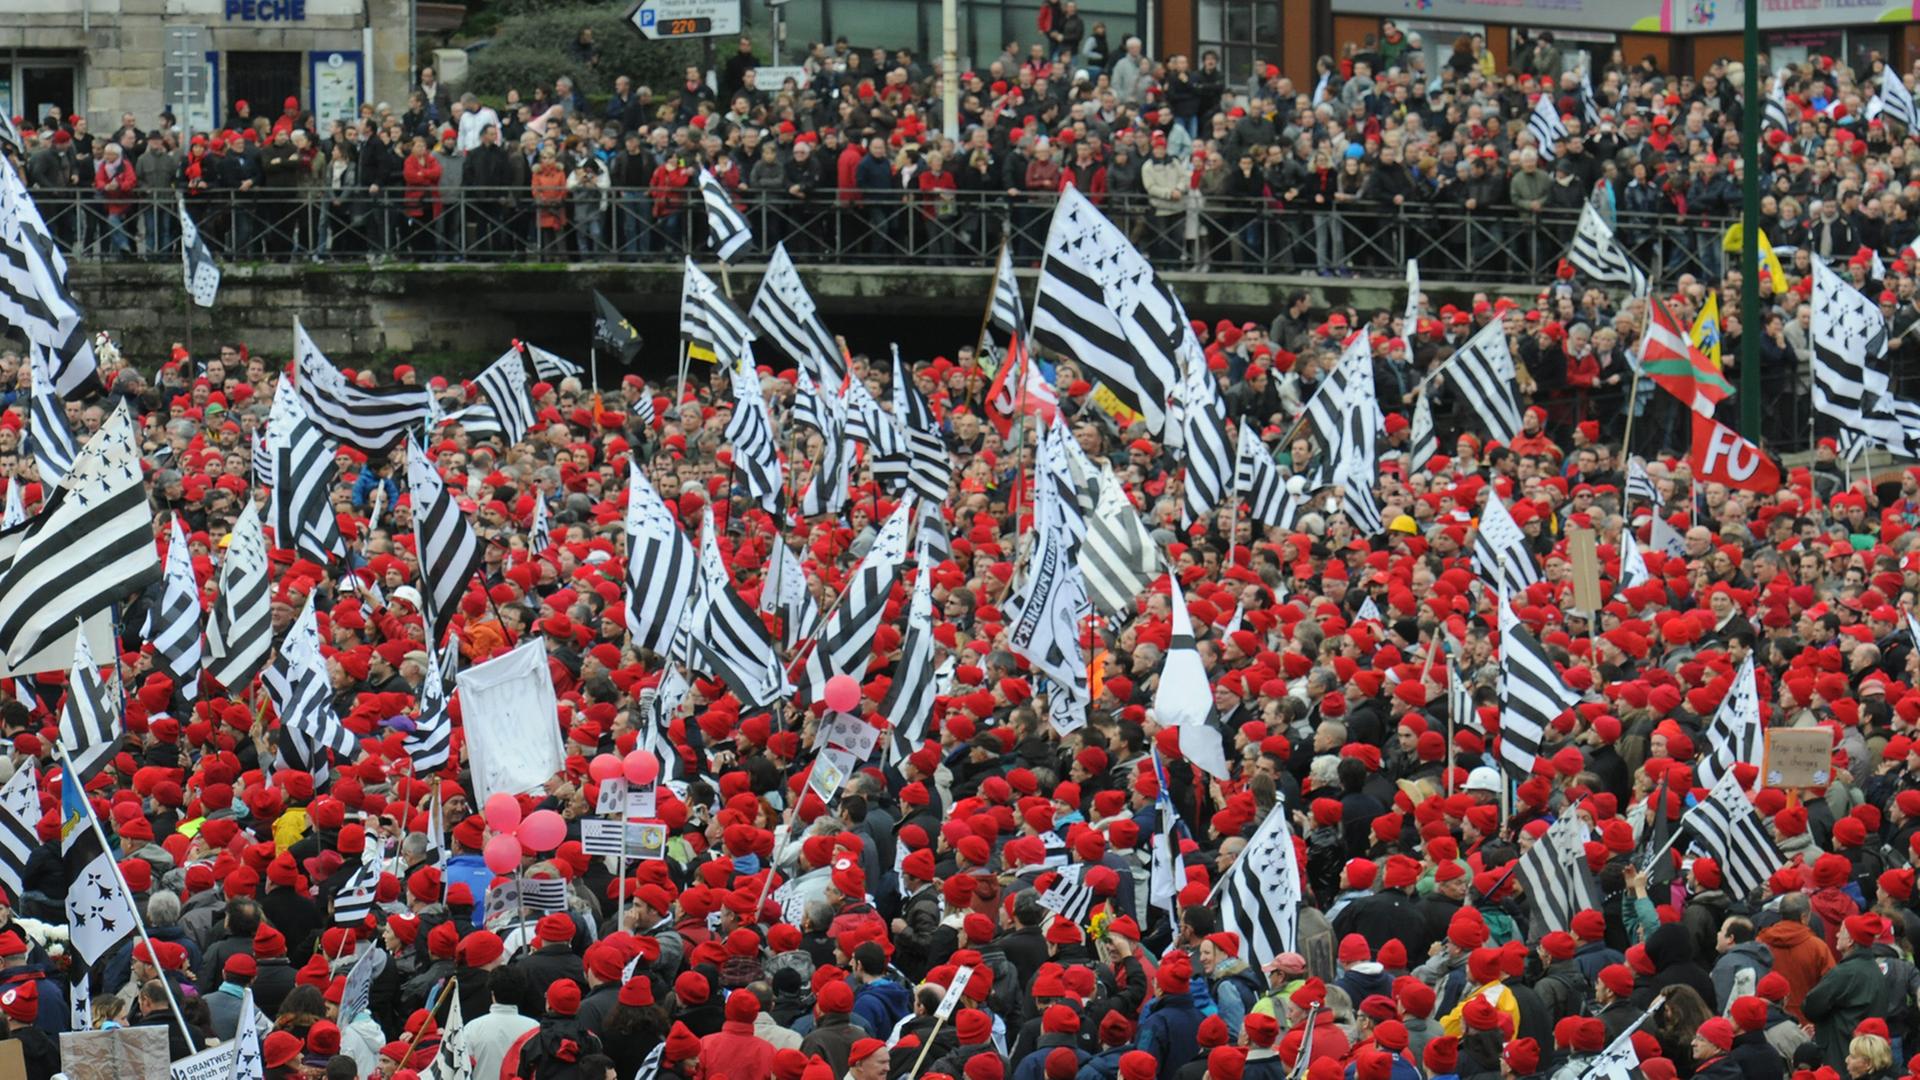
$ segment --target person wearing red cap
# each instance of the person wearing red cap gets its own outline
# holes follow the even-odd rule
[[[702,1038],[699,1062],[706,1075],[770,1076],[775,1048],[755,1033],[755,1023],[761,1012],[761,1001],[751,990],[741,988],[728,994],[724,1006],[725,1019],[720,1030]]]
[[[905,853],[902,859],[900,878],[905,895],[900,906],[900,913],[891,920],[890,929],[895,948],[893,963],[908,978],[916,981],[924,975],[933,962],[934,940],[940,929],[943,912],[935,857],[930,846]]]
[[[548,987],[562,980],[575,984],[584,995],[588,987],[583,957],[573,949],[573,939],[580,930],[571,917],[561,913],[552,913],[540,917],[534,926],[536,947],[531,951],[514,959],[510,965],[521,969],[526,977],[529,997],[520,1003],[528,1016],[540,1013]]]
[[[10,1038],[20,1044],[26,1067],[25,1074],[31,1080],[49,1078],[61,1072],[60,1048],[54,1036],[35,1024],[41,1005],[37,984],[32,981],[9,983],[0,992],[0,1012],[4,1013]]]
[[[1888,922],[1880,915],[1869,913],[1846,918],[1837,935],[1838,963],[1826,972],[1801,1002],[1801,1012],[1814,1027],[1813,1038],[1824,1062],[1837,1070],[1846,1070],[1849,1047],[1854,1030],[1866,1017],[1883,1015],[1887,980],[1874,953],[1874,944],[1882,935],[1890,932]]]

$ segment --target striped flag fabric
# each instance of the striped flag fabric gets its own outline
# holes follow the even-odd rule
[[[1496,493],[1490,490],[1475,531],[1472,549],[1472,563],[1475,574],[1484,582],[1518,593],[1540,580],[1540,572],[1528,548],[1526,537]]]
[[[0,883],[4,883],[11,896],[20,896],[25,890],[25,869],[40,845],[36,825],[40,817],[37,798],[34,798],[30,821],[12,802],[0,802]],[[32,770],[22,770],[15,777],[32,778]]]
[[[1619,587],[1621,591],[1641,585],[1650,579],[1650,573],[1631,527],[1621,529],[1618,547],[1618,557],[1620,565]]]
[[[1432,415],[1430,394],[1421,392],[1416,399],[1410,426],[1410,437],[1407,453],[1407,475],[1417,472],[1425,467],[1438,451],[1438,439]]]
[[[931,568],[935,561],[923,546],[919,554],[899,656],[894,665],[892,680],[877,712],[887,723],[896,760],[905,757],[922,739],[935,699],[935,647],[931,582]]]
[[[734,406],[723,436],[731,448],[734,467],[748,492],[771,513],[778,506],[784,481],[782,465],[770,413],[762,392],[759,375],[747,357],[733,360],[731,384],[734,397]]]
[[[78,452],[74,436],[67,422],[64,404],[55,389],[49,358],[45,350],[37,345],[29,345],[31,384],[29,409],[29,438],[32,454],[42,482],[49,487],[59,484],[71,469]]]
[[[1457,663],[1448,659],[1447,704],[1450,718],[1457,727],[1481,732],[1482,727],[1474,707],[1472,683]]]
[[[55,388],[62,398],[72,397],[90,383],[97,383],[97,357],[83,323],[84,313],[67,286],[67,264],[17,170],[3,170],[0,176],[0,320],[18,328],[29,342],[48,350]]]
[[[1777,73],[1769,78],[1768,91],[1763,104],[1762,123],[1763,134],[1774,129],[1791,135],[1791,126],[1784,89],[1784,80],[1781,74]]]
[[[1383,429],[1384,419],[1376,399],[1369,395],[1355,400],[1349,405],[1346,418],[1347,430],[1342,442],[1339,459],[1333,463],[1330,479],[1341,488],[1341,510],[1361,536],[1371,537],[1385,531],[1385,522],[1374,491],[1374,485],[1378,472],[1378,434]]]
[[[1282,953],[1295,951],[1298,925],[1298,908],[1303,896],[1301,872],[1284,805],[1276,804],[1239,856],[1215,886],[1212,896],[1220,900],[1221,928],[1239,936],[1241,958],[1258,969]]]
[[[920,508],[916,542],[919,558],[930,561],[936,565],[953,557],[952,542],[947,532],[940,504],[923,503]]]
[[[330,498],[336,482],[335,448],[311,417],[283,374],[269,411],[266,445],[269,467],[261,471],[270,488],[269,508],[277,546],[291,548],[321,564],[345,553],[345,545]]]
[[[546,552],[552,545],[551,527],[547,502],[544,496],[536,492],[533,500],[534,506],[528,534],[528,548],[536,555]]]
[[[501,427],[503,440],[510,445],[522,442],[537,419],[524,362],[520,349],[510,349],[473,379],[492,406]]]
[[[1740,762],[1759,762],[1762,758],[1763,731],[1753,657],[1749,655],[1742,665],[1704,733],[1707,753],[1702,758],[1697,773],[1701,784],[1709,787]]]
[[[1567,137],[1568,131],[1556,107],[1554,94],[1542,93],[1538,97],[1526,123],[1526,130],[1536,139],[1538,155],[1542,161],[1550,162],[1558,156],[1558,143]]]
[[[695,589],[698,567],[695,550],[670,510],[638,464],[630,461],[625,527],[628,559],[626,626],[636,649],[666,655]]]
[[[735,206],[723,183],[703,166],[699,176],[698,184],[706,214],[710,243],[721,261],[731,263],[735,257],[753,238],[747,219]]]
[[[118,752],[121,737],[124,695],[117,671],[103,675],[94,658],[85,632],[75,636],[74,661],[69,673],[68,691],[60,712],[59,732],[61,744],[76,776],[83,786],[100,773]]]
[[[1773,841],[1767,825],[1742,789],[1734,773],[1730,769],[1713,784],[1708,796],[1683,815],[1682,822],[1692,833],[1697,844],[1715,858],[1721,868],[1730,895],[1745,898],[1764,885],[1786,861]]]
[[[997,261],[989,318],[992,326],[1011,335],[1022,334],[1027,324],[1025,308],[1013,266],[1010,244],[1002,244]]]
[[[1087,526],[1075,456],[1079,448],[1062,419],[1057,416],[1044,433],[1036,449],[1033,473],[1035,522],[1057,524],[1062,529],[1072,552],[1076,552],[1085,539]]]
[[[938,504],[947,498],[953,478],[952,458],[927,398],[914,383],[895,346],[893,350],[893,416],[900,428],[906,460],[905,487],[926,500]]]
[[[190,553],[178,514],[171,520],[169,543],[163,566],[163,591],[158,607],[150,607],[145,636],[154,649],[158,664],[175,682],[180,693],[190,702],[197,697],[199,675],[202,662],[202,613],[199,588],[192,566]]]
[[[1589,69],[1583,67],[1580,72],[1580,93],[1584,126],[1589,130],[1597,129],[1601,122],[1600,108],[1592,84]]]
[[[1289,487],[1287,478],[1282,477],[1272,455],[1254,432],[1253,425],[1242,423],[1240,427],[1234,481],[1235,491],[1252,518],[1264,524],[1284,529],[1291,528],[1300,511],[1299,500]]]
[[[1883,66],[1878,92],[1875,99],[1881,105],[1881,114],[1888,119],[1899,122],[1910,133],[1920,126],[1916,121],[1915,101],[1912,93],[1906,86],[1902,77],[1894,65],[1888,63]]]
[[[497,410],[490,401],[480,400],[464,408],[445,414],[441,422],[445,424],[458,424],[470,439],[481,440],[492,438],[504,438],[505,428]]]
[[[881,409],[860,379],[846,379],[839,397],[844,407],[845,437],[864,445],[869,449],[874,467],[879,468],[884,461],[902,459],[899,443],[903,436],[889,414]]]
[[[41,650],[67,640],[77,621],[103,611],[128,594],[141,590],[161,579],[161,568],[154,540],[135,427],[123,401],[81,450],[72,468],[40,514],[29,520],[11,557],[0,561],[0,649],[16,669]]]
[[[1408,344],[1408,354],[1412,356],[1412,344],[1418,331],[1421,302],[1421,286],[1417,258],[1408,258],[1405,277],[1408,296],[1404,306],[1399,334]]]
[[[436,647],[443,638],[472,577],[482,569],[484,550],[480,539],[446,488],[432,459],[427,456],[417,440],[409,437],[407,456],[408,481],[413,504],[413,523],[422,590],[426,597],[429,647]]]
[[[378,862],[362,861],[332,898],[333,926],[360,924],[373,911],[380,874]]]
[[[903,500],[883,522],[865,556],[849,577],[844,595],[828,615],[803,663],[796,686],[799,699],[809,703],[820,698],[829,679],[842,673],[863,681],[872,649],[873,638],[907,558],[913,514],[913,499]]]
[[[1080,626],[1092,612],[1081,573],[1073,557],[1074,544],[1060,511],[1044,510],[1044,504],[1060,498],[1036,479],[1034,537],[1018,588],[1001,606],[1008,623],[1008,646],[1015,655],[1023,657],[1054,684],[1049,703],[1049,721],[1062,736],[1086,724],[1085,707],[1091,699],[1088,676],[1080,645]]]
[[[218,589],[206,626],[206,673],[222,686],[235,691],[244,686],[265,666],[271,644],[271,590],[267,549],[257,504],[248,498],[233,526],[217,576]]]
[[[1504,585],[1499,594],[1500,670],[1500,722],[1499,757],[1514,777],[1523,780],[1532,773],[1547,728],[1558,716],[1578,703],[1580,697],[1564,683],[1541,644],[1514,613]]]
[[[330,750],[343,759],[351,758],[359,747],[353,734],[341,724],[333,706],[333,694],[326,662],[322,657],[313,596],[309,596],[280,644],[277,655],[261,676],[282,726],[281,756],[292,766],[318,772],[327,767],[323,752]]]
[[[1226,755],[1226,743],[1221,732],[1204,661],[1198,651],[1190,614],[1178,578],[1169,578],[1171,634],[1153,704],[1157,723],[1175,728],[1181,755],[1222,781],[1231,778]]]
[[[802,365],[811,365],[810,372],[816,383],[824,387],[838,387],[847,377],[847,368],[837,343],[817,314],[816,306],[784,246],[781,242],[775,248],[748,313],[754,325],[791,358]]]
[[[1651,296],[1646,332],[1641,348],[1640,365],[1642,371],[1659,386],[1702,415],[1711,416],[1719,403],[1732,395],[1734,389],[1674,314],[1664,298]]]
[[[1888,330],[1876,304],[1818,259],[1813,262],[1811,338],[1814,409],[1842,429],[1855,428],[1894,452],[1911,457],[1920,447],[1920,404],[1897,396],[1892,389],[1887,372],[1878,365],[1887,354]]]
[[[728,299],[718,285],[688,257],[684,262],[680,318],[680,334],[694,346],[702,348],[720,361],[729,365],[742,358],[750,358],[750,342],[758,337],[753,322]]]
[[[22,477],[8,480],[4,513],[0,515],[0,532],[10,531],[26,522],[27,517],[22,500],[22,491],[26,482]]]
[[[1519,858],[1515,872],[1540,921],[1536,926],[1540,933],[1570,930],[1575,913],[1601,907],[1602,894],[1585,860],[1584,846],[1588,831],[1587,823],[1578,815],[1569,813],[1561,817]]]
[[[1476,333],[1450,357],[1443,367],[1450,382],[1479,418],[1491,438],[1508,443],[1520,432],[1522,418],[1517,396],[1515,363],[1509,347],[1503,321],[1495,318]]]
[[[411,761],[414,775],[420,775],[444,767],[451,758],[451,737],[452,725],[446,685],[452,673],[444,670],[437,650],[429,648],[424,650],[427,655],[426,676],[419,693],[419,711],[413,722],[415,728],[404,736],[403,747]]]
[[[1227,436],[1225,401],[1189,326],[1186,345],[1182,351],[1182,379],[1178,387],[1183,467],[1183,524],[1189,525],[1204,518],[1220,505],[1235,477],[1234,449]]]
[[[1112,618],[1124,620],[1134,614],[1134,598],[1145,592],[1160,569],[1160,552],[1110,466],[1103,466],[1098,482],[1099,494],[1095,509],[1088,519],[1087,534],[1076,558],[1094,604]]]
[[[221,270],[187,210],[183,193],[178,198],[178,212],[181,229],[181,244],[184,287],[196,305],[203,308],[213,308],[221,280]]]
[[[1629,501],[1640,499],[1657,506],[1660,501],[1658,494],[1643,459],[1636,456],[1629,459],[1624,490],[1625,498]]]
[[[774,544],[777,565],[768,573],[768,587],[762,590],[758,611],[775,614],[781,621],[783,642],[791,652],[802,640],[811,636],[820,621],[821,610],[817,600],[808,586],[806,573],[797,557],[785,542]]]
[[[1129,407],[1142,414],[1152,432],[1163,431],[1169,392],[1179,378],[1178,357],[1182,328],[1170,294],[1155,279],[1152,267],[1127,239],[1084,195],[1070,185],[1061,194],[1049,226],[1031,329],[1032,342],[1074,358],[1093,373]]]
[[[1037,900],[1040,906],[1077,927],[1087,921],[1095,898],[1094,889],[1082,881],[1086,864],[1075,863],[1063,866],[1054,871],[1055,877],[1051,885],[1039,893]]]
[[[1325,453],[1328,478],[1346,453],[1346,445],[1351,429],[1350,414],[1356,403],[1375,400],[1376,391],[1373,377],[1371,336],[1364,326],[1345,343],[1338,361],[1308,402],[1304,411],[1306,423]]]
[[[583,375],[586,371],[581,366],[554,353],[528,342],[517,342],[518,346],[524,351],[527,358],[533,365],[535,374],[539,380],[556,383],[567,377]]]
[[[720,551],[710,504],[705,510],[699,553],[700,590],[691,642],[693,667],[723,681],[748,713],[769,706],[791,690],[770,633],[756,612],[739,597]]]
[[[1568,254],[1568,260],[1577,270],[1596,281],[1616,283],[1627,286],[1634,295],[1646,295],[1649,283],[1648,275],[1618,242],[1611,227],[1590,201],[1583,206]]]
[[[809,517],[825,514],[839,514],[847,501],[851,474],[856,454],[846,437],[847,419],[845,407],[840,395],[822,392],[803,368],[797,374],[794,421],[813,427],[821,436],[821,449],[813,463],[813,471],[799,497],[800,514]]]
[[[434,417],[434,403],[427,387],[393,386],[371,389],[349,382],[343,373],[326,358],[296,318],[294,328],[295,386],[309,417],[331,440],[370,453],[383,452],[409,432],[423,430]]]

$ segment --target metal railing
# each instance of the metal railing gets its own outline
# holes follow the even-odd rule
[[[426,262],[669,262],[707,250],[706,225],[697,192],[623,189],[560,193],[465,187],[412,197],[402,189],[333,191],[305,188],[201,193],[188,199],[189,211],[218,258],[225,262],[396,260]],[[1191,197],[1180,206],[1156,206],[1143,195],[1109,195],[1101,207],[1157,265],[1166,269],[1400,278],[1407,258],[1417,257],[1427,278],[1493,285],[1550,281],[1575,228],[1576,212],[1473,211],[1428,206],[1310,211],[1262,200]],[[958,192],[939,198],[921,194],[820,190],[807,199],[742,192],[737,202],[753,228],[749,259],[783,241],[797,262],[989,266],[1004,237],[1022,265],[1037,265],[1049,226],[1052,195]],[[108,201],[94,192],[38,189],[34,196],[58,241],[74,259],[177,260],[179,229],[174,191],[137,192]],[[1660,281],[1686,273],[1718,279],[1724,222],[1620,214],[1617,235]]]

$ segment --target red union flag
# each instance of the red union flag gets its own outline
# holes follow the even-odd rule
[[[1783,482],[1778,466],[1757,447],[1711,417],[1695,412],[1693,416],[1693,435],[1691,457],[1692,470],[1698,480],[1720,482],[1730,487],[1760,491],[1776,491]]]

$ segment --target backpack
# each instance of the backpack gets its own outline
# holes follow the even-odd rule
[[[594,1033],[583,1028],[565,1030],[543,1025],[522,1047],[518,1075],[526,1080],[581,1080],[578,1063],[582,1058],[602,1051],[601,1041]]]

